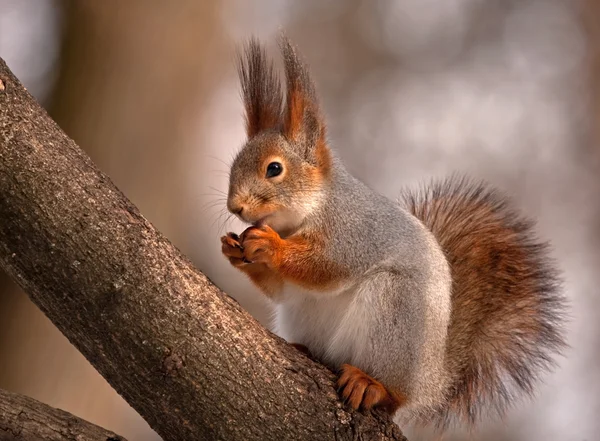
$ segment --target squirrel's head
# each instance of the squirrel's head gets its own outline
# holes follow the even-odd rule
[[[281,37],[281,43],[286,75],[286,93],[285,106],[279,81],[274,71],[272,63],[268,62],[264,50],[254,38],[250,40],[240,58],[239,71],[246,118],[246,129],[248,140],[234,160],[231,169],[227,208],[247,223],[269,225],[281,234],[293,232],[320,203],[331,172],[332,158],[326,142],[325,125],[320,113],[314,87],[310,79],[307,68],[300,60],[294,48],[286,37]]]

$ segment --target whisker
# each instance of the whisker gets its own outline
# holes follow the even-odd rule
[[[228,193],[224,191],[212,186],[209,186],[210,189],[217,192],[217,193],[222,195],[226,197],[229,196],[226,194]]]
[[[231,164],[226,162],[222,159],[216,156],[212,155],[204,155],[207,157],[218,161],[224,165],[229,169],[231,166]]]
[[[218,198],[222,200],[226,200],[228,198],[224,195],[215,193],[198,193],[200,194],[196,194],[196,196],[203,197],[213,197]]]
[[[202,211],[206,211],[211,210],[215,208],[223,209],[226,205],[221,201],[210,201],[206,203],[201,205],[201,209]]]
[[[230,177],[230,171],[214,169],[209,171],[211,172],[209,173],[213,173],[217,175],[222,176]]]
[[[220,223],[220,221],[227,213],[228,212],[224,209],[222,209],[218,211],[219,215],[215,217],[215,218],[211,224],[211,229],[217,225],[217,227]],[[221,228],[217,228],[217,234],[221,235],[220,234],[220,232]]]
[[[215,223],[222,214],[227,211],[226,205],[226,201],[210,201],[202,205],[201,210],[209,213],[208,220],[211,221],[211,229]]]
[[[226,228],[227,223],[228,223],[233,215],[233,213],[229,213],[229,214],[225,219],[220,226],[218,230],[218,234],[220,235],[224,233]]]
[[[215,212],[211,214],[208,220],[210,221],[210,229],[214,228],[220,216],[221,215],[222,215],[221,211],[217,212]]]

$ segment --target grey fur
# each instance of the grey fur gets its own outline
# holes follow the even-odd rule
[[[329,246],[324,257],[347,268],[355,277],[346,281],[342,287],[330,293],[314,292],[287,285],[276,307],[276,331],[289,341],[304,344],[318,357],[336,369],[343,363],[355,365],[395,390],[399,390],[412,398],[397,416],[406,419],[427,413],[442,401],[449,380],[444,368],[444,355],[450,312],[451,277],[448,265],[440,248],[433,236],[417,219],[394,202],[378,194],[349,174],[338,160],[334,158],[331,184],[323,190],[324,196],[319,208],[307,217],[298,234],[304,230],[327,232]]]

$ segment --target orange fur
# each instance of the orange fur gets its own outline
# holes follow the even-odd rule
[[[297,84],[293,84],[287,87],[289,87],[287,98],[287,106],[288,110],[285,117],[283,132],[288,139],[293,142],[298,140],[304,133],[304,113],[306,105],[304,94]]]
[[[388,390],[384,385],[358,368],[348,364],[342,364],[340,371],[341,373],[337,382],[337,385],[340,390],[340,395],[352,409],[363,409],[368,410],[374,408],[380,408],[390,413],[394,413],[398,408],[406,402],[406,398],[402,394]]]
[[[322,257],[322,250],[323,244],[314,236],[309,237],[298,235],[284,240],[268,225],[258,227],[249,227],[242,235],[242,242],[244,257],[249,261],[264,264],[283,278],[308,289],[324,290],[332,288],[348,275],[336,265],[326,261]]]
[[[248,263],[244,258],[243,249],[238,236],[230,232],[228,235],[221,238],[222,246],[222,252],[229,260],[232,265],[245,273],[257,287],[269,296],[272,296],[280,292],[283,284],[282,278],[275,272],[263,263]]]
[[[325,139],[325,135],[323,131],[317,143],[316,151],[317,159],[317,169],[322,179],[327,179],[330,175],[332,164],[332,159],[330,150]]]

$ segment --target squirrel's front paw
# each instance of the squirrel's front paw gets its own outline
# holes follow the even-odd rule
[[[262,263],[271,268],[276,268],[280,260],[280,252],[283,241],[277,232],[268,226],[264,225],[259,227],[250,227],[243,232],[241,237],[243,252],[243,257],[248,261],[254,263]]]
[[[340,375],[337,384],[341,396],[344,400],[352,409],[356,410],[360,408],[366,410],[374,408],[381,408],[390,413],[394,413],[400,406],[404,400],[397,394],[390,393],[384,385],[367,374],[358,368],[347,364],[342,364],[340,371]]]
[[[241,240],[237,234],[230,232],[225,236],[221,237],[222,247],[222,253],[228,258],[230,262],[233,266],[237,267],[241,266],[245,264],[243,252],[243,248],[241,244]]]

